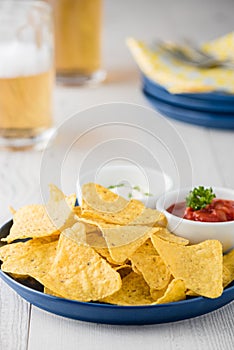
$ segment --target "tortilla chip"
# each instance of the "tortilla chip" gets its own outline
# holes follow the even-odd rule
[[[228,284],[230,284],[234,279],[234,249],[228,253],[223,256],[223,263],[225,271],[224,274],[224,278],[223,283],[225,288]]]
[[[155,249],[151,251],[151,245],[149,249],[149,246],[145,243],[136,250],[134,254],[130,256],[130,260],[135,268],[141,273],[142,273],[143,277],[151,289],[155,289],[160,290],[166,287],[170,280],[171,274],[164,262]]]
[[[61,297],[62,299],[62,296],[54,292],[46,287],[44,287],[44,293],[47,294],[58,297]]]
[[[111,256],[114,261],[118,263],[123,263],[147,240],[152,232],[154,232],[154,228],[147,227],[141,226],[120,226],[122,227],[110,228],[101,228],[103,235],[105,239]]]
[[[48,272],[54,260],[58,241],[56,241],[49,243],[45,243],[41,240],[30,240],[24,243],[15,243],[2,247],[1,251],[3,250],[3,254],[1,253],[1,258],[4,254],[3,263],[1,267],[2,271],[3,271],[20,275],[26,275],[30,276],[34,278],[41,283],[43,278]]]
[[[164,295],[167,288],[166,286],[165,288],[160,290],[152,289],[151,287],[150,292],[151,296],[154,301],[154,302],[160,298]]]
[[[157,233],[151,236],[151,238],[154,245],[160,255],[175,278],[184,280],[186,288],[189,289],[198,294],[206,297],[213,298],[219,297],[222,293],[223,289],[222,282],[222,269],[223,271],[222,262],[223,259],[222,254],[222,246],[219,241],[213,240],[205,241],[196,245],[186,246],[180,245],[163,240],[157,237]]]
[[[5,238],[1,240],[9,243],[17,239],[32,238],[37,238],[49,236],[56,235],[60,234],[60,230],[63,229],[64,225],[70,225],[74,220],[74,214],[71,209],[70,205],[74,202],[74,195],[67,197],[55,186],[51,184],[50,189],[50,198],[47,207],[43,205],[28,205],[23,207],[16,212],[13,217],[13,224],[10,230],[10,234]],[[47,208],[49,211],[50,216],[48,215]]]
[[[158,228],[158,230],[156,232],[157,236],[162,239],[170,242],[183,245],[188,245],[190,241],[182,237],[174,235],[175,234],[171,233],[170,232],[168,229],[164,228]]]
[[[67,197],[65,196],[63,192],[54,185],[50,184],[50,197],[48,202],[46,206],[47,213],[50,219],[50,220],[59,231],[63,231],[65,228],[70,227],[76,222],[75,216],[73,210],[74,205],[75,203],[75,199],[74,195]]]
[[[135,225],[152,226],[150,227],[156,226],[160,226],[165,227],[167,224],[167,220],[164,214],[163,213],[153,209],[149,208],[144,208],[144,210],[135,218],[129,224],[130,226]]]
[[[84,224],[79,222],[76,222],[72,227],[68,228],[65,230],[63,232],[64,235],[78,243],[81,243],[86,244],[86,228]]]
[[[94,249],[85,244],[75,242],[62,233],[60,237],[57,253],[53,264],[48,274],[44,277],[43,282],[44,286],[50,289],[56,293],[66,298],[83,301],[98,300],[111,294],[112,294],[121,288],[121,279],[119,274],[102,258],[96,253]]]
[[[123,264],[121,263],[119,263],[113,260],[111,256],[108,248],[105,248],[93,247],[97,253],[113,266],[119,266]]]
[[[67,203],[70,208],[70,209],[74,210],[76,202],[76,194],[70,194],[72,195],[65,196],[66,203]]]
[[[111,213],[118,212],[124,209],[128,203],[127,200],[102,186],[94,183],[87,183],[82,186],[82,210],[92,210],[107,213]]]
[[[184,281],[180,279],[173,279],[169,285],[165,293],[162,297],[157,300],[155,304],[161,304],[175,302],[186,299],[186,292],[185,294],[186,289]]]
[[[151,296],[149,287],[143,278],[143,277],[133,272],[132,272],[122,279],[122,288],[115,293],[101,300],[102,302],[119,305],[134,306],[139,305],[143,305],[152,304],[154,301]]]
[[[112,223],[108,223],[101,219],[85,216],[85,217],[83,216],[78,218],[79,221],[84,223],[87,224],[98,227],[110,228],[118,226],[121,226]]]
[[[114,213],[108,212],[105,213],[92,210],[82,210],[82,215],[92,217],[94,221],[96,218],[104,221],[107,223],[109,223],[121,225],[127,225],[130,223],[140,215],[143,211],[145,207],[143,203],[137,200],[132,199],[128,202],[127,203],[123,210]]]
[[[187,297],[188,296],[195,297],[201,296],[200,295],[196,293],[191,290],[188,289],[186,292]]]
[[[12,258],[16,257],[17,259],[21,254],[22,250],[22,254],[26,254],[31,251],[35,246],[35,248],[39,247],[44,244],[49,243],[56,241],[57,243],[58,239],[58,236],[54,236],[52,237],[46,237],[35,239],[31,239],[25,242],[20,242],[16,243],[6,244],[4,246],[0,247],[0,260],[3,261],[7,260],[8,258]]]

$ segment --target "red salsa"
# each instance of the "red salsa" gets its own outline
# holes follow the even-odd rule
[[[194,221],[207,222],[221,222],[230,221],[234,220],[234,200],[227,200],[214,198],[211,203],[204,208],[199,210],[195,210],[190,207],[186,207],[186,203],[182,202],[171,205],[167,210],[170,214],[171,213],[176,216],[190,220]]]

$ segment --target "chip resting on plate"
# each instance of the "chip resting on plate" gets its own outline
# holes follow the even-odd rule
[[[113,213],[121,211],[125,208],[128,203],[128,201],[122,197],[110,191],[104,187],[100,185],[93,183],[87,183],[82,186],[82,210],[90,210],[102,212],[107,213]]]
[[[72,210],[75,204],[76,197],[74,195],[67,197],[55,186],[51,184],[50,189],[50,198],[48,203],[48,207],[39,204],[27,205],[15,212],[13,216],[13,225],[10,230],[10,234],[1,240],[9,243],[17,239],[32,238],[39,238],[54,235],[58,235],[63,228],[70,225],[74,222],[74,214]]]
[[[20,275],[27,275],[33,277],[41,283],[43,278],[48,272],[55,258],[58,241],[57,240],[50,242],[48,242],[42,239],[33,239],[23,243],[19,242],[4,246],[0,248],[0,258],[3,262],[1,269],[6,272],[15,274]]]
[[[118,263],[123,263],[143,244],[149,237],[154,231],[156,229],[145,226],[121,226],[113,228],[104,228],[99,226],[102,232],[107,244],[108,249],[113,260]]]
[[[171,274],[169,270],[165,264],[163,260],[158,254],[152,244],[150,240],[146,240],[148,241],[143,244],[130,256],[130,260],[133,266],[140,272],[147,283],[151,289],[161,290],[167,286],[171,278]]]
[[[223,284],[224,282],[224,287],[231,283],[234,279],[234,249],[228,253],[224,255],[223,259],[224,269],[225,269],[224,274],[224,279]]]
[[[179,279],[173,279],[169,285],[168,286],[163,296],[160,297],[156,302],[156,304],[161,304],[175,302],[180,301],[186,299],[186,290],[185,283],[183,280]]]
[[[101,300],[102,302],[119,305],[134,306],[139,305],[143,305],[151,304],[155,301],[151,296],[149,287],[141,275],[132,272],[125,277],[124,277],[122,281],[122,285],[121,289],[112,295]]]
[[[223,293],[223,286],[222,282],[223,276],[223,265],[222,246],[220,242],[216,240],[208,240],[198,244],[189,246],[185,246],[160,239],[157,234],[153,234],[151,237],[153,243],[156,249],[164,261],[174,278],[183,280],[187,289],[190,289],[194,292],[200,295],[211,298],[217,298]]]
[[[60,237],[56,256],[53,264],[50,270],[43,280],[44,286],[49,289],[65,298],[84,301],[98,300],[112,294],[121,288],[122,283],[119,273],[114,270],[94,249],[86,244],[77,242],[69,237],[69,228]]]

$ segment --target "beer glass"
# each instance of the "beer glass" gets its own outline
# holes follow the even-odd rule
[[[52,105],[53,75],[53,24],[52,11],[50,5],[42,1],[34,1],[1,0],[0,3],[0,146],[7,147],[14,149],[35,148],[44,147],[53,131],[52,126]]]
[[[106,74],[101,68],[101,35],[102,13],[102,0],[46,0],[52,5],[54,12],[55,34],[55,59],[57,82],[67,85],[81,85],[89,83],[96,83],[105,79]]]

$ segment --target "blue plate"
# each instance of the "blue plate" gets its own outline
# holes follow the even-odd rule
[[[226,95],[214,93],[206,94],[202,93],[198,94],[172,94],[168,92],[165,88],[146,77],[142,75],[143,89],[153,96],[165,102],[183,107],[183,108],[187,108],[195,110],[205,111],[218,112],[231,113],[234,117],[234,95]],[[210,96],[212,94],[212,100]],[[226,99],[223,97],[226,96]]]
[[[31,287],[18,282],[5,273],[0,270],[0,277],[14,290],[23,298],[32,304],[42,309],[55,314],[69,318],[85,321],[100,323],[124,325],[134,325],[155,324],[171,322],[187,319],[202,315],[218,309],[234,300],[234,283],[225,289],[223,293],[219,298],[211,299],[201,297],[186,299],[188,300],[168,304],[141,306],[119,306],[106,304],[81,302],[56,297],[45,294],[41,292],[42,286],[32,283]],[[10,227],[13,225],[11,220],[0,229],[0,238],[6,237],[9,233]]]
[[[217,100],[225,102],[233,103],[234,101],[234,94],[230,94],[216,91],[217,92],[201,93],[185,93],[177,94],[177,95],[185,97],[207,101],[213,101],[213,100],[217,101]],[[159,89],[163,90],[169,93],[163,86],[155,82],[149,78],[142,74],[142,78],[143,82],[150,83],[152,84]]]
[[[162,100],[156,98],[147,92],[148,91],[142,90],[145,96],[154,108],[164,115],[171,118],[188,123],[206,127],[221,129],[234,129],[234,113],[233,117],[224,113],[216,113],[197,111],[191,109],[179,107],[162,101]]]

